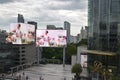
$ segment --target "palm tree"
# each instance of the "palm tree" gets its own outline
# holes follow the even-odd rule
[[[76,80],[78,80],[80,77],[81,72],[82,74],[82,68],[80,64],[77,64],[73,65],[73,66],[71,70],[73,74],[74,72],[76,75],[75,76]]]

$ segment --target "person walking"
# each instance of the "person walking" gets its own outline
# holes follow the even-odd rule
[[[21,77],[21,80],[26,80],[25,74],[24,71]]]

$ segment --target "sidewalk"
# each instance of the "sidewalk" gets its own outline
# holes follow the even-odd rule
[[[46,64],[46,65],[35,66],[24,70],[22,71],[20,71],[14,74],[14,77],[20,75],[22,75],[24,71],[26,77],[27,76],[28,76],[28,80],[40,80],[40,77],[44,79],[45,80],[64,80],[64,79],[68,80],[72,80],[72,79],[74,76],[75,75],[71,73],[71,67],[73,66],[69,65],[66,65],[64,69],[63,66],[63,65],[50,64]],[[88,69],[84,68],[82,73],[81,74],[81,78],[82,76],[81,80],[88,80],[86,79],[87,75],[87,70]],[[9,76],[11,76],[10,74]]]

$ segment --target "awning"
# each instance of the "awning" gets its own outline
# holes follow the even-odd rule
[[[92,50],[82,50],[82,52],[93,54],[100,55],[113,56],[117,55],[117,53],[109,52],[102,51]]]

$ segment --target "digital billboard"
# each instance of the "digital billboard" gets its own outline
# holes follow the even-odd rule
[[[7,42],[11,42],[13,44],[30,44],[34,42],[35,42],[35,26],[33,25],[21,23],[14,23],[10,24],[10,29],[8,35],[6,39]]]
[[[66,34],[66,30],[37,30],[36,33],[36,46],[39,47],[62,47],[66,45],[66,41],[67,37]]]
[[[84,68],[88,67],[87,66],[87,55],[85,54],[81,54],[81,66]]]

